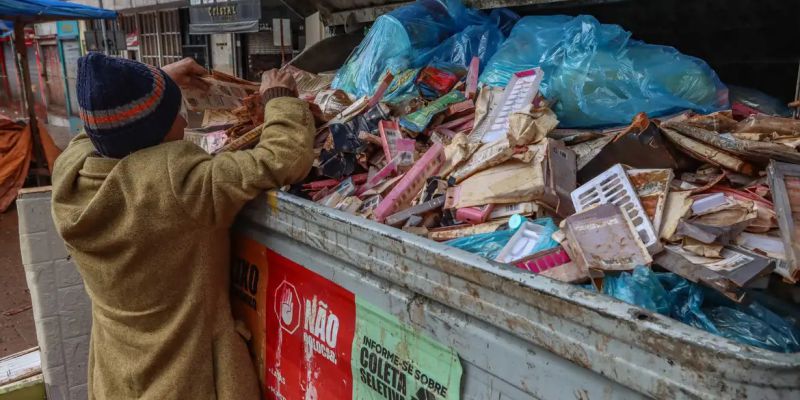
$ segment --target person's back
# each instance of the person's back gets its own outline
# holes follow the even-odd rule
[[[92,301],[93,319],[89,366],[89,398],[114,399],[258,399],[259,386],[244,342],[235,329],[228,301],[229,253],[229,228],[240,208],[262,191],[303,179],[312,162],[313,119],[304,102],[288,97],[275,98],[267,104],[261,143],[255,149],[211,157],[193,143],[169,139],[173,131],[183,130],[173,96],[180,94],[169,76],[154,68],[92,54],[81,60],[78,79],[104,82],[102,87],[78,84],[83,118],[88,135],[77,136],[56,162],[53,179],[53,207],[55,223],[81,273]],[[124,97],[123,91],[112,90],[113,85],[124,85],[149,73],[151,92],[145,90],[128,103],[114,105],[108,94]],[[129,143],[118,138],[131,136],[150,138]],[[156,99],[148,107],[148,97],[160,92]]]

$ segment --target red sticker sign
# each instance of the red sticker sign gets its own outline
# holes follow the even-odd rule
[[[269,277],[267,290],[268,302],[273,304],[266,317],[265,394],[268,399],[320,399],[351,398],[352,388],[351,356],[356,314],[355,298],[353,294],[333,283],[272,251],[267,250]]]

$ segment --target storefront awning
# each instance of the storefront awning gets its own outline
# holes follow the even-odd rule
[[[0,19],[11,20],[16,22],[29,23],[33,23],[60,20],[91,19],[115,19],[118,14],[114,11],[64,1],[54,0],[3,0],[0,4]]]

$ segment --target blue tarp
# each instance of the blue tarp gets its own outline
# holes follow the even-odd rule
[[[2,0],[0,3],[0,19],[26,23],[31,23],[61,20],[94,19],[115,19],[118,14],[114,11],[58,0]]]
[[[9,21],[0,20],[0,38],[3,38],[12,34],[13,30],[13,22]]]

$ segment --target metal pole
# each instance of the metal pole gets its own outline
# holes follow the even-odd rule
[[[108,55],[109,52],[108,47],[107,33],[106,31],[105,20],[100,19],[102,20],[99,20],[101,24],[101,28],[102,38],[103,44],[104,54]],[[99,0],[99,7],[104,9],[103,4],[103,0]]]
[[[23,86],[23,94],[27,107],[29,122],[30,133],[32,136],[34,158],[36,159],[36,171],[33,172],[36,177],[37,186],[44,184],[41,178],[46,171],[44,155],[39,134],[38,125],[36,115],[29,68],[28,63],[27,50],[25,45],[24,32],[24,24],[15,20],[14,29],[14,37],[16,50],[18,54],[17,63],[22,76]]]
[[[795,95],[795,101],[796,101],[800,100],[800,63],[798,63],[798,69],[796,86]],[[793,115],[795,119],[800,119],[800,107],[799,107],[794,110],[794,111]]]

